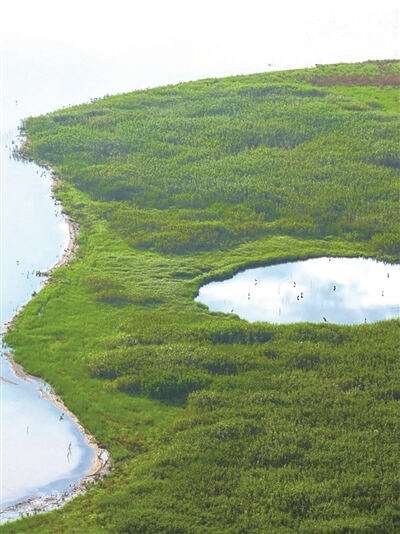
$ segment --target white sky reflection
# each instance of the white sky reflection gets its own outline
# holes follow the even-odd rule
[[[367,322],[399,317],[400,291],[400,266],[387,264],[370,259],[354,258],[318,258],[308,260],[246,270],[225,281],[213,282],[202,287],[196,300],[205,304],[213,311],[222,311],[228,313],[234,313],[249,321],[264,321],[276,323],[307,322],[324,322],[324,317],[329,322],[344,324]]]

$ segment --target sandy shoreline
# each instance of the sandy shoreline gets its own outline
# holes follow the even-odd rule
[[[83,435],[87,445],[94,451],[94,457],[89,470],[79,482],[71,485],[67,490],[44,496],[29,498],[16,503],[0,511],[0,524],[8,521],[15,520],[21,517],[49,511],[62,507],[67,502],[76,496],[85,492],[89,485],[97,481],[109,472],[111,466],[110,457],[108,451],[99,447],[93,435],[86,431],[76,416],[68,408],[61,399],[48,384],[41,379],[25,372],[22,366],[17,363],[13,360],[12,354],[9,351],[6,355],[11,364],[16,376],[25,380],[30,380],[35,382],[40,386],[39,389],[42,398],[46,399],[52,403],[68,416]]]
[[[26,373],[22,366],[14,361],[12,352],[8,351],[5,354],[16,376],[24,380],[34,381],[38,384],[41,395],[69,416],[72,421],[83,435],[87,444],[94,452],[94,458],[88,472],[78,483],[73,484],[65,491],[54,494],[26,499],[16,503],[0,511],[0,524],[6,521],[15,520],[22,516],[31,515],[42,512],[46,512],[60,507],[68,501],[85,491],[89,485],[109,472],[111,465],[110,457],[108,451],[99,447],[93,435],[86,431],[77,418],[66,406],[62,400],[54,391],[51,386],[38,377]],[[73,258],[78,246],[77,241],[79,226],[70,219],[64,212],[63,216],[68,226],[68,242],[62,256],[56,264],[47,272],[39,290],[40,292],[51,280],[51,273],[56,269],[67,264]],[[30,300],[19,308],[11,320],[4,325],[3,335],[14,326],[16,320]],[[54,187],[57,181],[50,168],[44,167],[49,172],[52,183],[52,197],[54,198]],[[19,155],[24,158],[22,145]]]

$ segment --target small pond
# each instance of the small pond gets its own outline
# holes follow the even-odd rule
[[[359,258],[334,258],[322,257],[250,269],[238,273],[230,279],[210,283],[201,287],[196,300],[208,306],[211,311],[235,314],[249,322],[262,321],[274,323],[290,323],[301,322],[349,324],[368,323],[400,317],[400,264],[388,264],[371,259]]]

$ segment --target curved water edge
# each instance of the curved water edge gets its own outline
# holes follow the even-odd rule
[[[15,376],[19,379],[33,383],[37,390],[41,392],[41,399],[48,402],[72,424],[74,433],[83,439],[90,453],[89,469],[87,469],[87,457],[83,458],[74,470],[70,472],[67,477],[53,481],[43,487],[37,489],[31,494],[27,493],[25,498],[7,503],[0,510],[0,524],[9,521],[36,514],[50,511],[61,507],[67,502],[76,496],[85,492],[89,484],[97,481],[110,471],[110,457],[107,450],[99,447],[91,434],[86,431],[77,418],[66,406],[61,399],[48,384],[39,378],[26,373],[22,367],[14,361],[10,352],[5,352]],[[86,471],[83,477],[81,471]]]
[[[211,311],[234,314],[250,322],[262,321],[278,324],[302,322],[343,324],[344,325],[368,323],[400,317],[400,265],[385,263],[371,258],[357,257],[316,257],[294,261],[286,261],[238,271],[233,276],[218,281],[214,280],[201,286],[195,300],[207,306]]]
[[[87,485],[107,473],[110,467],[109,453],[98,446],[93,436],[84,429],[74,414],[70,412],[51,387],[41,379],[27,374],[21,366],[13,361],[12,351],[2,343],[0,358],[1,367],[0,380],[2,421],[1,450],[2,470],[0,509],[0,523],[28,515],[57,508],[86,489]],[[19,284],[24,286],[18,290],[16,296],[7,294],[2,303],[2,314],[1,337],[12,327],[18,315],[29,301],[21,304],[22,299],[35,294],[51,281],[49,277],[54,269],[66,264],[74,256],[78,228],[61,210],[60,204],[55,201],[53,191],[55,178],[51,171],[28,162],[20,155],[16,158],[19,147],[8,138],[9,165],[27,165],[29,174],[36,173],[30,180],[39,180],[39,176],[49,180],[50,193],[56,212],[55,222],[61,218],[67,233],[61,257],[57,254],[57,262],[44,272],[27,271],[26,278],[19,273]],[[18,259],[16,268],[22,269]],[[14,306],[15,300],[20,305]],[[13,279],[17,283],[17,275]]]

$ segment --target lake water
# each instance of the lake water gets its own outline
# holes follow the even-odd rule
[[[398,7],[394,0],[379,3],[366,0],[361,11],[358,5],[339,0],[333,4],[283,1],[275,4],[259,1],[249,3],[205,0],[202,4],[182,7],[180,0],[113,4],[113,10],[105,0],[58,2],[56,8],[53,0],[43,0],[39,3],[22,0],[2,4],[0,36],[1,206],[1,230],[0,329],[43,283],[43,279],[35,275],[36,271],[46,271],[59,260],[67,241],[67,229],[59,208],[52,200],[49,175],[35,165],[14,160],[10,155],[21,119],[111,93],[207,77],[309,66],[319,63],[398,57]],[[47,385],[18,378],[2,352],[1,357],[0,402],[0,507],[4,509],[28,497],[51,495],[66,488],[83,476],[91,463],[93,451],[88,447],[74,422],[66,416],[60,421],[60,410],[42,396]],[[12,512],[2,515],[3,519],[17,516]]]
[[[59,495],[81,480],[89,470],[94,459],[95,452],[73,420],[47,398],[48,386],[40,381],[24,378],[16,374],[6,356],[7,348],[3,347],[0,354],[0,387],[1,449],[0,522],[17,516],[26,507],[19,505],[24,501]],[[48,173],[33,164],[17,161],[12,156],[12,151],[17,141],[17,132],[9,129],[2,137],[1,147],[2,175],[7,180],[2,189],[1,326],[2,331],[20,306],[28,300],[33,292],[39,290],[44,280],[36,271],[46,271],[54,265],[62,255],[68,240],[68,227],[59,208],[51,198],[51,184]]]
[[[261,321],[273,323],[290,323],[301,322],[349,324],[368,323],[400,317],[400,265],[390,265],[370,259],[358,258],[331,258],[323,257],[245,270],[224,281],[212,282],[200,288],[197,301],[207,305],[211,311],[233,313],[250,322]]]

